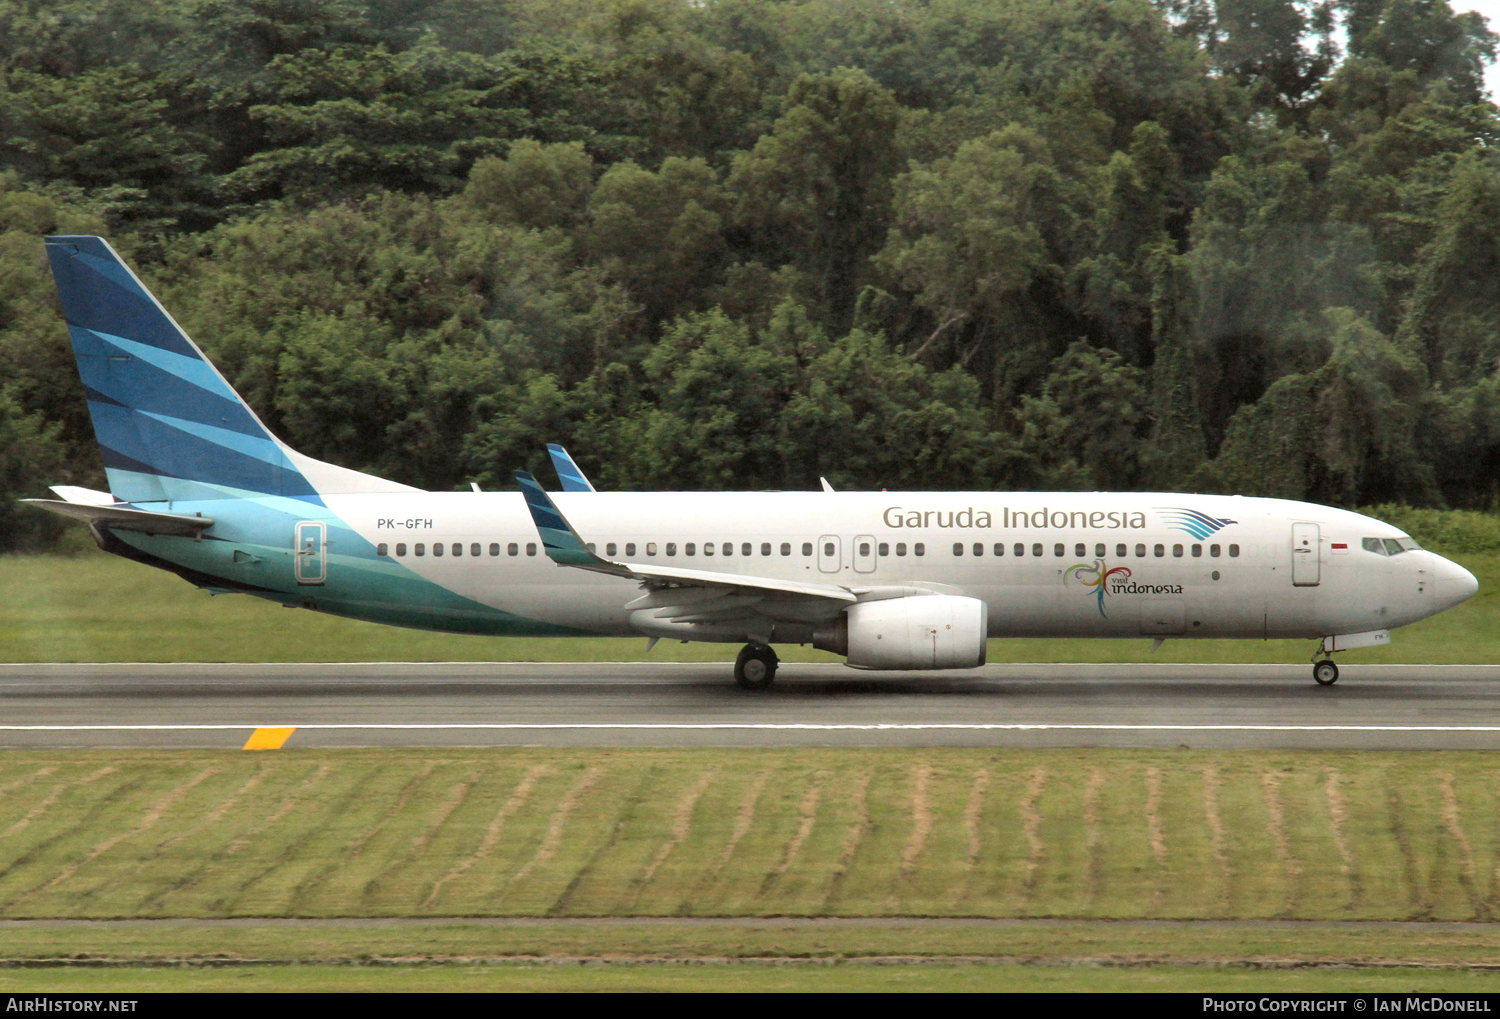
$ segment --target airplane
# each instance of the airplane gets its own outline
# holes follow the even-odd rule
[[[1477,592],[1475,576],[1387,523],[1345,510],[1291,500],[1177,493],[1043,492],[835,492],[825,480],[819,492],[597,492],[561,446],[548,446],[565,490],[549,494],[529,473],[517,472],[518,492],[428,492],[306,457],[273,435],[104,238],[52,236],[45,241],[108,481],[108,493],[56,485],[57,499],[26,501],[86,523],[102,550],[174,573],[211,593],[242,592],[293,607],[400,626],[465,634],[619,636],[742,644],[733,675],[745,689],[768,689],[778,669],[774,644],[806,644],[841,655],[855,669],[924,671],[981,667],[994,637],[1183,638],[1321,638],[1313,679],[1326,686],[1339,679],[1332,653],[1389,643],[1390,631],[1453,607]]]

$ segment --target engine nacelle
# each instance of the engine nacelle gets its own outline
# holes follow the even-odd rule
[[[836,623],[818,631],[814,646],[847,656],[847,665],[860,669],[926,670],[972,668],[985,664],[987,648],[987,606],[982,600],[966,597],[942,595],[925,595],[853,604]]]

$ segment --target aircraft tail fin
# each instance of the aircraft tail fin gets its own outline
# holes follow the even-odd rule
[[[246,495],[272,495],[315,500],[330,491],[387,491],[412,489],[306,458],[278,441],[105,239],[95,236],[51,236],[45,242],[112,494],[131,503],[213,499]]]
[[[564,492],[592,492],[597,491],[562,445],[548,442],[547,448]]]

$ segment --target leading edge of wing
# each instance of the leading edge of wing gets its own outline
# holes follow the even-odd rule
[[[590,550],[529,472],[516,470],[515,474],[542,542],[543,550],[554,563],[649,582],[701,586],[744,588],[810,597],[826,598],[853,603],[858,597],[842,587],[650,564],[618,563],[603,559]]]

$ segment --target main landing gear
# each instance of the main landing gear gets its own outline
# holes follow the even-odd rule
[[[767,645],[751,643],[746,645],[738,655],[734,670],[735,680],[741,688],[749,690],[765,690],[770,687],[774,679],[779,660],[773,649]]]
[[[1339,677],[1339,671],[1337,665],[1330,659],[1324,659],[1314,664],[1313,675],[1315,682],[1321,686],[1331,686],[1336,683]]]

